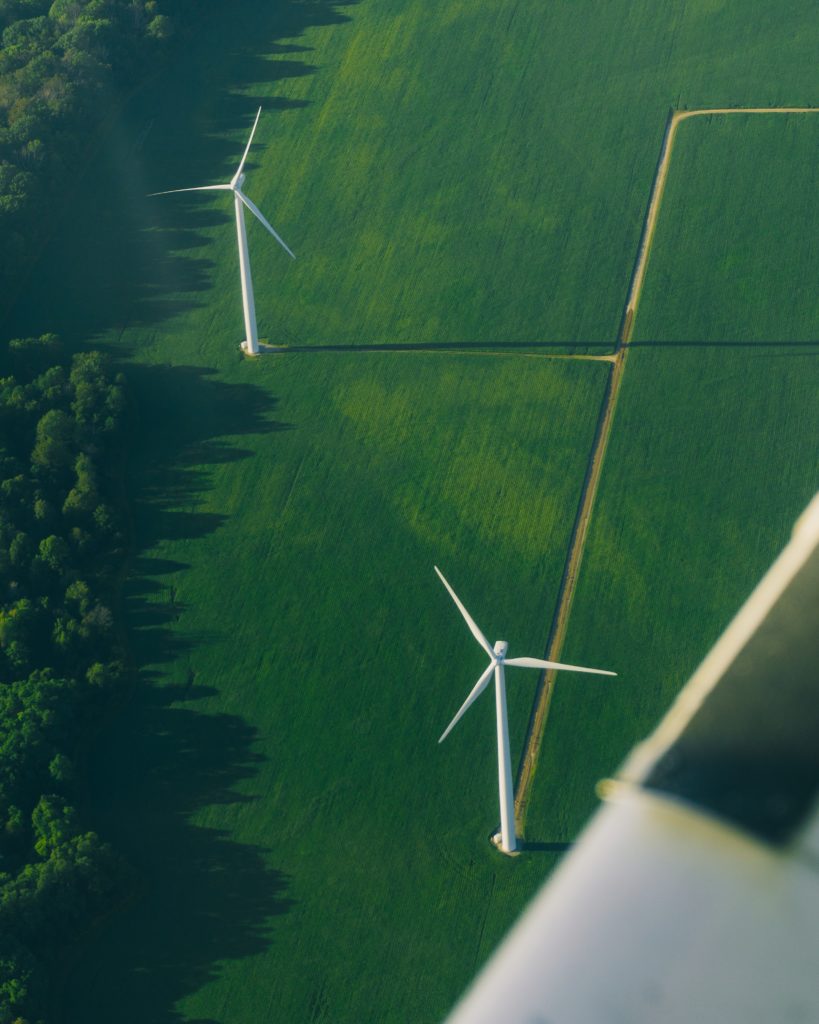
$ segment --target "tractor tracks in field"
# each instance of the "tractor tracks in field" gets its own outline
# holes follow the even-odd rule
[[[546,650],[546,660],[559,660],[565,638],[587,535],[628,355],[629,347],[669,170],[677,128],[684,121],[696,117],[734,115],[795,114],[819,113],[819,107],[785,107],[709,108],[673,111],[669,113],[623,315],[614,352],[610,359],[612,364],[582,489]],[[516,829],[519,835],[525,834],[526,814],[555,683],[555,672],[547,670],[542,677],[536,693],[518,773],[515,800]]]

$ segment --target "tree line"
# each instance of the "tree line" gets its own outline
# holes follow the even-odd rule
[[[119,471],[124,441],[125,383],[107,358],[97,352],[66,353],[57,338],[49,335],[0,344],[0,1024],[38,1024],[47,1016],[55,970],[66,949],[129,884],[127,867],[82,821],[77,811],[83,743],[118,699],[125,684],[124,653],[116,619],[117,576],[126,555]],[[173,53],[169,40],[196,24],[210,0],[162,0],[162,11],[155,0],[0,0],[0,295],[9,300],[46,239],[46,225],[65,191],[58,184],[78,174],[96,129],[123,93]]]
[[[162,13],[156,0],[0,0],[0,239],[0,295],[11,296],[42,245],[50,213],[56,209],[64,189],[61,183],[72,178],[81,164],[94,131],[124,88],[134,84],[165,55],[170,38],[202,14],[203,0],[162,0],[162,6],[171,14]]]
[[[113,616],[117,571],[123,562],[125,542],[118,494],[125,405],[124,380],[99,351],[66,355],[55,336],[11,341],[0,355],[0,1023],[41,1019],[47,1008],[50,976],[60,951],[123,885],[125,869],[109,848],[83,826],[75,807],[78,782],[77,751],[114,697],[123,680],[123,652]]]

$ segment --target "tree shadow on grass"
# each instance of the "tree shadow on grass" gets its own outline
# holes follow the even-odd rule
[[[116,1021],[120,1024],[179,1024],[183,1019],[175,1004],[218,977],[223,963],[264,952],[278,917],[289,910],[288,878],[269,862],[269,852],[260,845],[238,842],[229,831],[195,822],[208,808],[252,803],[262,795],[247,795],[247,783],[257,775],[264,757],[255,750],[258,730],[241,716],[211,711],[219,680],[188,675],[177,683],[185,657],[211,640],[184,629],[185,606],[177,599],[175,581],[189,566],[186,561],[153,553],[166,541],[207,539],[220,529],[226,516],[198,509],[211,490],[214,467],[251,457],[241,437],[271,435],[290,428],[275,418],[276,399],[257,385],[225,383],[206,366],[134,366],[128,371],[133,404],[129,434],[133,436],[129,468],[133,558],[123,595],[135,676],[133,690],[125,708],[98,741],[89,764],[90,805],[84,818],[124,857],[135,873],[135,893],[92,934],[60,998],[63,1021]]]
[[[148,197],[151,192],[229,181],[239,161],[244,141],[237,141],[238,128],[249,130],[259,104],[271,115],[282,116],[307,105],[309,101],[264,95],[256,87],[312,75],[321,70],[307,60],[311,48],[294,42],[313,26],[342,25],[351,19],[345,12],[360,0],[247,0],[238,18],[233,5],[218,5],[174,53],[161,72],[146,82],[101,135],[82,173],[66,185],[65,201],[41,260],[7,310],[0,299],[4,333],[9,337],[55,332],[73,347],[84,347],[104,334],[131,326],[157,327],[201,307],[216,267],[210,255],[213,227],[232,228],[233,214],[229,204],[207,202],[200,196]],[[252,173],[254,162],[251,151],[246,168]],[[110,97],[100,101],[107,110]]]
[[[220,5],[165,71],[143,87],[104,135],[82,178],[74,185],[46,252],[4,322],[3,332],[11,337],[57,332],[72,351],[104,344],[124,363],[133,407],[128,440],[128,488],[133,525],[130,571],[122,596],[136,681],[126,706],[96,742],[88,762],[90,790],[82,819],[133,866],[137,887],[125,906],[115,907],[78,950],[53,1012],[54,1020],[128,1024],[181,1024],[177,1004],[216,978],[225,963],[264,952],[279,916],[289,910],[288,880],[259,845],[239,842],[227,828],[207,825],[208,807],[240,807],[262,797],[250,794],[264,757],[256,751],[257,729],[240,716],[212,711],[219,681],[184,674],[187,655],[212,639],[185,630],[184,607],[176,596],[175,579],[225,522],[226,514],[203,507],[216,468],[251,456],[241,439],[288,429],[275,419],[275,400],[261,387],[223,382],[209,366],[139,364],[121,341],[127,327],[138,326],[153,345],[178,320],[205,303],[214,268],[209,252],[211,228],[229,228],[230,210],[200,202],[146,198],[148,192],[229,179],[242,152],[235,144],[236,128],[253,123],[261,86],[317,72],[296,40],[312,25],[342,25],[354,0],[248,0],[237,18],[234,5]],[[263,102],[280,117],[305,103],[275,96]],[[208,1024],[230,1017],[229,1008],[208,1008]],[[185,556],[164,555],[165,544],[185,541]]]
[[[225,513],[201,510],[198,503],[210,492],[213,468],[250,457],[252,453],[241,445],[242,436],[272,434],[290,429],[289,425],[275,419],[275,399],[265,390],[254,385],[222,382],[210,368],[186,366],[142,366],[135,364],[129,368],[129,384],[136,400],[129,433],[134,440],[129,473],[130,487],[129,503],[134,525],[134,558],[123,593],[126,619],[143,676],[176,658],[208,640],[173,628],[185,610],[176,597],[175,579],[189,564],[144,554],[167,542],[203,539],[215,533],[226,521]]]
[[[96,802],[106,813],[105,837],[126,854],[136,876],[136,892],[127,909],[117,908],[111,919],[92,936],[78,974],[68,987],[64,1021],[116,1021],[120,1024],[177,1024],[185,1018],[174,1009],[178,1001],[218,977],[221,963],[263,952],[277,918],[289,910],[288,878],[269,863],[265,848],[236,841],[228,832],[191,823],[191,816],[205,807],[243,803],[255,799],[235,792],[235,785],[256,775],[261,757],[252,750],[257,730],[236,715],[200,712],[195,703],[214,694],[210,687],[198,686],[192,693],[142,684],[116,727],[110,731],[94,756]]]

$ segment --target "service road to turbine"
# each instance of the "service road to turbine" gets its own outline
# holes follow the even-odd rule
[[[671,112],[667,124],[640,243],[616,346],[606,394],[603,401],[570,544],[545,656],[546,660],[555,661],[559,658],[565,637],[587,534],[627,359],[635,321],[668,174],[677,127],[684,120],[703,116],[819,113],[818,107],[751,107],[747,108],[709,108]],[[538,688],[528,728],[516,786],[515,811],[517,834],[524,835],[526,814],[554,686],[555,672],[546,672]]]

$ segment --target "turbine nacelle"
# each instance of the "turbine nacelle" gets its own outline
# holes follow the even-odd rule
[[[241,191],[246,177],[244,169],[247,158],[259,120],[262,108],[260,107],[257,113],[251,133],[241,160],[236,172],[230,182],[222,184],[172,190],[150,194],[149,197],[184,192],[223,191],[230,191],[241,200],[242,204],[248,209],[291,257],[295,259],[295,255],[267,220],[255,204]]]
[[[508,650],[508,643],[503,640],[497,640],[494,646],[495,662],[501,662],[503,661]]]

